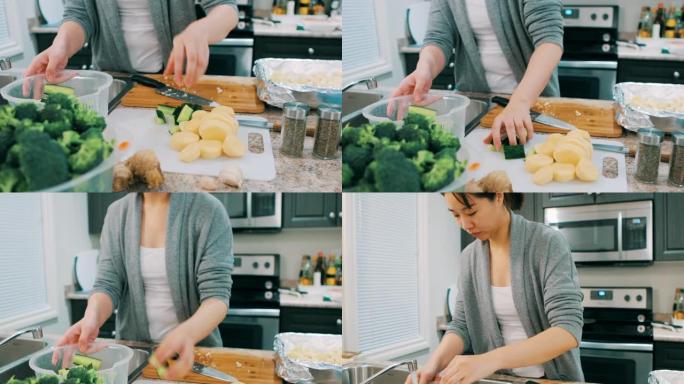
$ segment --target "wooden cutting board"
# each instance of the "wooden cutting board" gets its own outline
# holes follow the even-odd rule
[[[204,76],[196,85],[186,91],[231,107],[238,113],[263,113],[265,109],[264,103],[258,98],[256,87],[257,82],[256,78],[242,77],[214,76]],[[154,108],[161,103],[174,106],[182,105],[182,101],[157,94],[155,89],[140,84],[136,84],[122,100],[122,105],[130,107]],[[175,84],[172,79],[164,80],[163,75],[148,75],[148,76],[175,88]]]
[[[275,366],[274,353],[269,351],[263,351],[236,349],[215,348],[195,348],[210,360],[205,365],[212,367],[229,374],[246,384],[279,384],[283,381],[275,374]],[[181,380],[184,382],[217,384],[225,384],[225,382],[193,373],[190,373]],[[155,370],[149,363],[142,372],[143,377],[151,379],[160,379]]]
[[[589,132],[591,136],[612,138],[621,137],[623,134],[622,129],[615,120],[615,105],[613,101],[599,100],[571,99],[567,98],[540,98],[533,108],[533,110],[567,122]],[[504,109],[497,105],[482,119],[480,125],[486,128],[491,128],[494,120]],[[567,131],[534,122],[533,123],[536,132],[555,133],[564,133]]]

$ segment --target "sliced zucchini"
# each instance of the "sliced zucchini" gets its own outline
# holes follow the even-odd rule
[[[523,159],[526,157],[524,147],[523,145],[503,145],[503,148],[505,159],[509,160],[514,159]]]
[[[73,95],[75,94],[75,90],[74,89],[70,87],[62,86],[51,84],[46,84],[43,89],[43,93],[46,94],[52,94],[61,93],[69,95]]]
[[[413,113],[422,115],[429,118],[434,118],[437,114],[438,113],[434,110],[429,108],[417,106],[409,106],[408,111],[408,113]]]
[[[179,106],[179,111],[176,120],[177,123],[188,121],[192,118],[192,115],[195,110],[192,106],[188,104],[185,104],[180,107]]]
[[[99,370],[102,362],[98,359],[77,354],[76,353],[73,357],[73,364],[85,367],[89,367],[89,366],[96,370]]]

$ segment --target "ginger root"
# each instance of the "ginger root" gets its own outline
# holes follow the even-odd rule
[[[128,190],[135,181],[142,181],[151,189],[158,189],[164,182],[164,178],[159,161],[153,150],[147,149],[138,152],[124,162],[117,164],[114,168],[114,178],[112,187],[114,192]]]

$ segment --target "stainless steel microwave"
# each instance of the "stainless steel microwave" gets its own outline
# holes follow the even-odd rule
[[[587,264],[622,264],[651,263],[653,259],[653,201],[632,202],[553,208],[545,208],[544,213],[544,222],[560,231],[569,243],[573,259],[578,265]]]
[[[282,227],[282,193],[225,193],[221,198],[228,211],[232,228],[236,230],[268,230],[279,231]]]

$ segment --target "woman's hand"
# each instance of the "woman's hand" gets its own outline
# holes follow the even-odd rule
[[[440,372],[440,384],[471,384],[492,374],[499,369],[497,360],[485,355],[476,355],[474,356],[458,356],[454,357],[446,368]]]
[[[425,96],[429,91],[431,87],[433,79],[429,69],[425,69],[419,66],[415,71],[402,80],[399,86],[395,91],[391,97],[395,97],[409,95],[413,95],[416,102],[422,101]]]
[[[40,74],[45,74],[46,78],[49,83],[60,83],[68,80],[75,76],[75,73],[64,71],[68,63],[69,55],[66,47],[64,47],[60,44],[54,44],[47,49],[36,56],[31,63],[25,73],[25,77]]]
[[[57,341],[54,347],[60,347],[72,344],[77,344],[79,349],[82,353],[86,353],[99,334],[99,326],[96,318],[86,312],[86,316],[69,328],[62,338]],[[56,365],[60,357],[60,352],[54,351],[52,358],[53,365]]]
[[[189,87],[193,86],[206,71],[210,53],[208,35],[201,24],[194,23],[189,26],[181,33],[176,36],[173,41],[173,48],[167,65],[164,72],[165,76],[173,75],[176,84]]]
[[[422,367],[418,369],[417,374],[418,384],[428,384],[432,382],[436,378],[437,374],[437,368],[429,364],[427,364]],[[414,384],[411,379],[411,375],[408,375],[405,384]]]
[[[190,372],[194,359],[194,343],[191,337],[187,333],[182,325],[180,325],[166,335],[157,349],[155,350],[154,355],[161,364],[165,364],[169,359],[175,358],[174,362],[166,372],[166,377],[163,379],[176,380],[180,380]]]
[[[500,150],[502,139],[502,131],[505,131],[511,145],[517,145],[519,138],[520,144],[524,144],[532,138],[534,134],[534,130],[530,114],[530,107],[529,103],[517,101],[512,98],[504,111],[497,116],[494,121],[489,135],[484,139],[484,143],[488,144],[493,141],[494,146]]]

